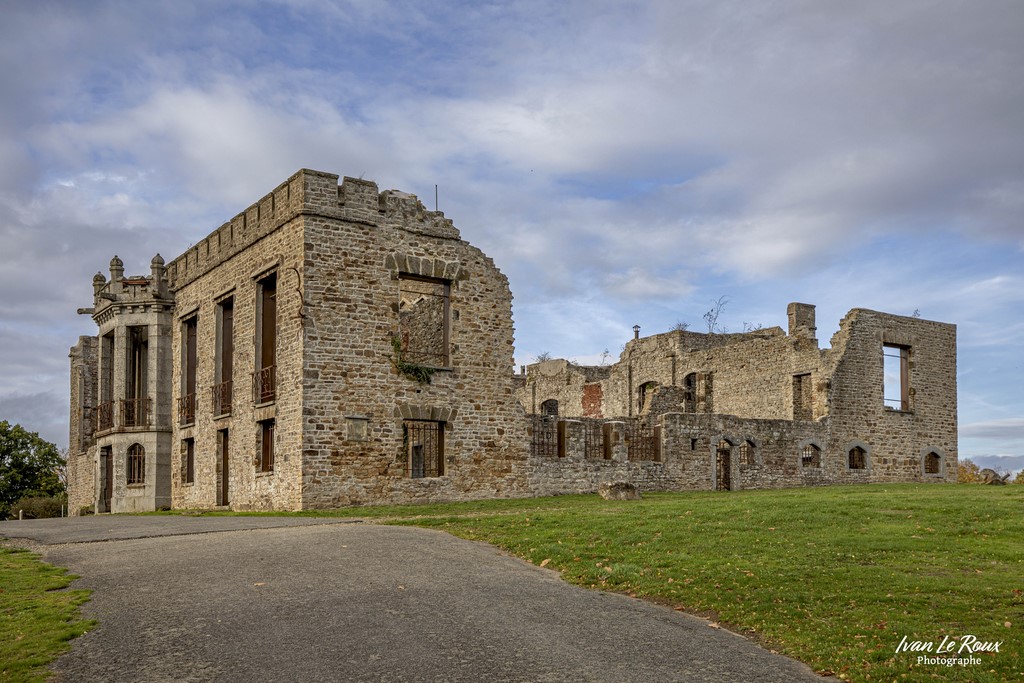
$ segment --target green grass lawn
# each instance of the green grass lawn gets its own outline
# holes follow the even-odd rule
[[[624,592],[704,616],[823,671],[856,681],[1023,681],[1024,613],[1024,486],[936,485],[903,484],[713,493],[647,494],[642,501],[610,502],[593,495],[412,506],[369,507],[285,514],[346,516],[440,529],[464,538],[489,542],[535,563],[559,571],[566,580],[587,587]],[[7,669],[0,680],[32,680],[50,651],[89,626],[71,621],[83,592],[46,592],[67,585],[70,578],[22,553],[0,552],[0,635],[0,660]],[[964,635],[999,644],[999,652],[973,654],[981,662],[962,667],[917,663],[918,652],[895,652],[902,639],[940,644],[947,635],[959,646]],[[53,631],[45,646],[32,644],[46,628],[36,622],[46,622]],[[30,607],[36,601],[54,599],[57,606]],[[22,638],[12,644],[8,632]]]
[[[46,665],[70,647],[70,640],[90,629],[94,622],[79,619],[79,607],[88,597],[88,590],[64,590],[75,577],[67,574],[65,570],[41,562],[35,555],[20,549],[0,548],[0,681],[13,682],[43,681],[49,676]]]
[[[448,505],[418,508],[419,518],[389,522],[437,528],[465,538],[487,541],[539,565],[559,570],[567,581],[584,586],[623,592],[701,614],[823,671],[856,681],[1024,681],[1021,628],[1024,623],[1024,488],[951,485],[875,485],[722,493],[647,494],[641,502],[607,502],[591,495],[472,505],[472,511]],[[917,664],[918,652],[895,652],[902,639],[940,643],[945,635],[958,640],[967,634],[981,641],[1000,641],[999,652],[974,654],[980,662],[966,667]]]

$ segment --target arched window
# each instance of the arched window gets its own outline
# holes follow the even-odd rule
[[[658,384],[653,381],[649,381],[640,385],[638,392],[638,413],[643,413],[645,408]]]
[[[141,444],[135,443],[128,448],[127,455],[127,484],[145,484],[145,450]]]
[[[924,474],[941,474],[941,458],[936,452],[932,451],[924,456],[923,464]]]
[[[848,453],[848,468],[852,470],[862,470],[867,468],[867,454],[865,450],[859,446],[854,446]]]
[[[747,439],[742,442],[739,446],[739,450],[740,462],[745,465],[756,465],[756,446],[751,440]]]
[[[544,401],[540,405],[540,414],[547,416],[557,417],[559,413],[559,402],[555,399],[549,399]]]
[[[817,468],[821,466],[821,449],[816,445],[812,443],[808,443],[802,448],[801,461],[802,467],[808,468],[813,467]]]

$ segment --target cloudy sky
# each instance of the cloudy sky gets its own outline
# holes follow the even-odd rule
[[[862,307],[956,323],[959,331],[960,456],[1009,469],[1024,467],[1024,54],[1024,4],[1016,0],[782,0],[771,3],[721,0],[438,2],[355,0],[64,2],[0,0],[0,415],[66,445],[68,347],[96,328],[75,308],[91,304],[91,277],[117,252],[130,274],[146,272],[153,253],[175,256],[302,167],[373,179],[382,187],[417,193],[431,209],[436,183],[441,210],[509,276],[515,299],[517,361],[526,363],[542,352],[596,362],[605,350],[616,357],[637,323],[650,335],[684,320],[698,331],[713,300],[728,297],[718,324],[732,332],[749,325],[784,326],[788,301],[816,303],[820,342],[825,346],[848,309]]]

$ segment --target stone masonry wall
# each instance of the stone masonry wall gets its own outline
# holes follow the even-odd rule
[[[67,465],[68,515],[76,515],[84,508],[93,508],[96,482],[95,477],[96,454],[94,433],[95,423],[94,409],[98,403],[96,370],[98,338],[89,336],[82,336],[70,352],[70,408],[68,461]]]
[[[370,503],[434,501],[527,495],[525,463],[527,446],[523,410],[513,398],[511,296],[506,279],[483,253],[460,239],[457,231],[441,213],[427,211],[413,196],[395,192],[378,193],[374,183],[346,177],[333,196],[325,186],[337,180],[328,178],[321,194],[325,203],[305,223],[306,358],[303,418],[303,507],[314,508]],[[392,339],[399,331],[399,287],[402,274],[431,278],[450,283],[449,340],[450,366],[436,369],[429,384],[421,384],[395,370]],[[403,419],[444,421],[444,476],[410,479],[403,435]]]

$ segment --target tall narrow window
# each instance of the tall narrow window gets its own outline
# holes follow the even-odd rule
[[[400,275],[399,321],[398,334],[402,355],[407,362],[434,367],[445,367],[449,365],[449,303],[450,287],[447,281]]]
[[[257,319],[257,363],[254,378],[254,399],[256,403],[266,403],[274,400],[276,396],[276,354],[277,320],[276,310],[277,272],[267,275],[258,281]]]
[[[229,462],[230,443],[229,436],[229,430],[226,429],[218,431],[218,456],[217,473],[218,477],[217,502],[218,506],[225,506],[229,504],[229,475],[230,471]]]
[[[408,420],[403,423],[408,462],[408,470],[410,478],[438,477],[444,475],[444,422]]]
[[[910,410],[910,382],[909,369],[910,347],[886,344],[883,347],[884,375],[884,406],[894,410],[906,412]]]
[[[131,326],[126,329],[126,358],[125,395],[121,405],[122,424],[127,427],[142,426],[148,424],[149,404],[147,393],[148,383],[148,328],[141,326]]]
[[[216,363],[216,381],[212,392],[214,416],[229,415],[232,411],[234,337],[233,339],[233,297],[222,300],[218,305],[217,324]]]
[[[184,461],[183,474],[183,482],[189,484],[194,483],[195,469],[195,443],[194,439],[190,438],[184,440],[182,446],[182,453]]]
[[[748,439],[742,442],[739,446],[739,450],[740,462],[745,465],[756,465],[756,447],[754,443]]]
[[[182,343],[181,347],[182,357],[181,361],[182,369],[182,394],[178,401],[178,416],[180,425],[187,425],[195,422],[197,374],[197,317],[193,316],[182,322]]]
[[[272,472],[274,468],[275,451],[274,444],[275,421],[272,419],[259,422],[259,443],[260,451],[259,472]]]
[[[684,412],[688,413],[692,413],[696,412],[697,382],[696,373],[690,373],[685,376],[683,381],[684,395]]]
[[[812,394],[811,383],[811,373],[793,375],[793,420],[813,420],[813,415]]]
[[[136,443],[129,446],[127,453],[126,482],[129,485],[139,485],[145,483],[145,452],[144,447],[140,444]]]
[[[100,338],[100,356],[99,361],[100,365],[99,378],[99,402],[96,409],[96,430],[101,432],[113,428],[114,412],[113,375],[114,333],[109,333]]]
[[[639,385],[638,393],[638,399],[637,404],[638,414],[642,414],[647,406],[649,400],[652,398],[654,391],[658,386],[657,382],[651,381]]]

